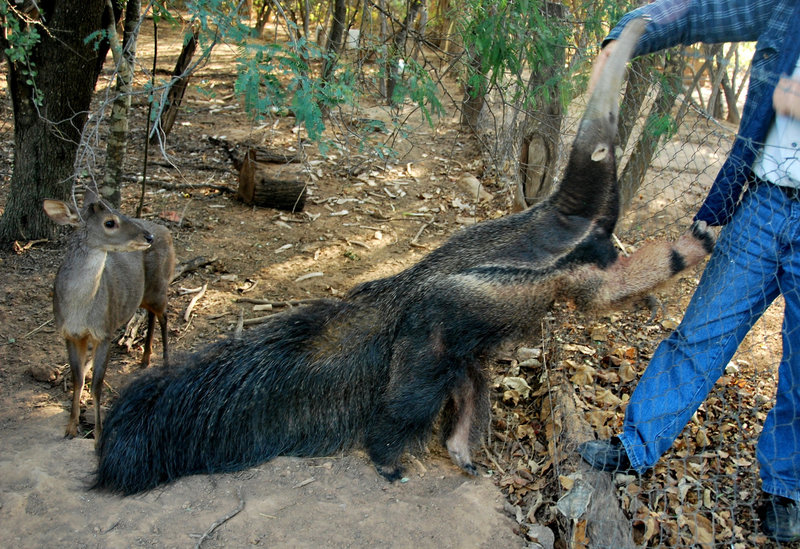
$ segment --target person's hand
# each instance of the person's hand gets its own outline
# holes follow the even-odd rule
[[[610,57],[615,46],[616,42],[612,40],[605,45],[601,50],[594,62],[591,73],[588,86],[588,93],[591,94],[602,72],[607,61]]]
[[[785,76],[781,77],[773,93],[773,105],[777,114],[787,116],[800,121],[800,81]]]

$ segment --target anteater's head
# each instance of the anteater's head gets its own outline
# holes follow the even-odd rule
[[[614,147],[618,126],[620,92],[624,80],[626,66],[646,25],[644,18],[632,21],[626,26],[606,63],[589,100],[573,143],[567,167],[559,190],[553,197],[556,208],[565,215],[575,215],[588,218],[604,217],[606,223],[610,223],[613,228],[619,210]]]

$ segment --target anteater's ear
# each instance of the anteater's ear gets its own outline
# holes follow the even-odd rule
[[[609,156],[609,151],[608,147],[604,144],[599,144],[592,153],[591,158],[593,161],[598,162],[605,160]]]

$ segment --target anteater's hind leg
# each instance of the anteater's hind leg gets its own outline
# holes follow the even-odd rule
[[[365,440],[366,449],[381,474],[391,482],[402,477],[402,469],[399,463],[403,451],[412,444],[421,442],[427,439],[458,374],[443,354],[439,333],[427,333],[421,337],[414,337],[419,331],[409,330],[410,335],[395,343],[390,372],[390,378],[381,401],[367,429]]]
[[[379,408],[366,433],[365,446],[379,473],[391,482],[402,478],[403,472],[400,462],[401,455],[407,447],[426,438],[440,410],[445,395],[442,391],[418,384],[413,384],[397,388]]]
[[[471,475],[477,475],[477,470],[472,462],[471,449],[478,445],[488,426],[490,414],[490,407],[486,381],[478,364],[475,364],[465,370],[465,376],[454,386],[442,416],[441,434],[442,442],[447,449],[454,463]]]

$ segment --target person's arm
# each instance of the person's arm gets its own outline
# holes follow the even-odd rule
[[[634,52],[634,57],[658,51],[680,44],[688,45],[699,42],[711,43],[749,41],[756,41],[768,23],[776,0],[658,0],[627,13],[610,32],[604,41],[603,46],[594,63],[589,82],[589,90],[592,90],[605,62],[613,50],[615,41],[627,23],[636,18],[646,18],[649,22]]]
[[[655,52],[680,44],[687,45],[699,42],[710,43],[749,41],[756,41],[765,28],[774,10],[775,0],[659,0],[630,12],[624,16],[609,34],[604,43],[615,40],[628,22],[633,18],[644,17],[650,21],[635,50],[634,56]]]

